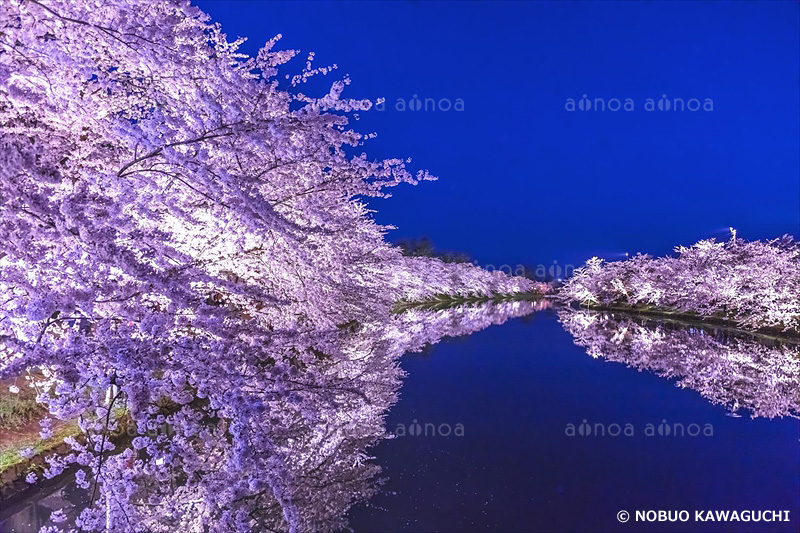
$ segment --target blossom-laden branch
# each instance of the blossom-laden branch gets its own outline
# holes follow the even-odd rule
[[[100,477],[98,501],[75,524],[83,530],[106,529],[108,520],[121,531],[177,531],[323,530],[343,527],[333,512],[359,496],[355,489],[332,498],[331,509],[310,513],[304,475],[333,457],[329,471],[379,437],[381,415],[392,400],[400,374],[396,363],[406,335],[391,328],[393,302],[441,293],[492,295],[530,289],[529,281],[434,259],[406,257],[383,239],[387,228],[376,225],[360,197],[388,196],[388,187],[432,178],[424,170],[412,175],[403,159],[372,160],[357,151],[369,137],[348,128],[351,114],[371,108],[370,101],[343,98],[348,79],[334,81],[328,94],[316,99],[296,90],[309,76],[331,72],[310,64],[283,90],[277,72],[297,52],[276,50],[274,38],[253,59],[245,56],[202,11],[181,0],[118,0],[100,3],[81,0],[6,0],[0,10],[0,302],[0,374],[40,367],[51,377],[39,396],[55,418],[79,420],[87,440],[66,458],[53,458],[47,475],[55,475],[71,461]],[[104,394],[112,385],[120,388],[116,401],[138,432],[132,443],[109,453],[104,435],[115,426]],[[171,436],[144,437],[148,430],[166,425],[174,429]],[[360,469],[342,487],[358,485],[370,472]],[[334,481],[324,476],[313,484],[328,488]]]

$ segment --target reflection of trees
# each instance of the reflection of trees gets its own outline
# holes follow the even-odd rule
[[[269,531],[287,529],[285,514],[275,500],[274,493],[289,493],[299,531],[335,530],[346,527],[345,513],[354,503],[367,499],[378,489],[380,468],[369,461],[366,449],[386,435],[383,417],[395,400],[401,377],[398,361],[403,354],[440,341],[443,337],[465,335],[533,312],[538,304],[534,302],[509,302],[505,304],[434,311],[410,311],[393,317],[389,323],[366,325],[347,336],[342,345],[342,351],[348,354],[347,365],[338,364],[329,369],[335,376],[324,388],[295,402],[285,399],[280,407],[282,413],[294,413],[285,417],[286,437],[283,441],[282,455],[289,458],[290,482],[283,486],[264,491],[265,499],[258,505],[258,514]],[[301,415],[305,409],[316,410],[316,416],[307,419]],[[325,408],[319,410],[316,404],[321,401]]]
[[[721,404],[733,411],[742,408],[750,410],[755,417],[800,416],[800,346],[758,342],[754,337],[739,334],[721,333],[690,327],[682,327],[656,321],[646,321],[620,314],[563,308],[559,312],[559,321],[574,336],[576,344],[585,348],[589,355],[623,363],[634,368],[650,370],[665,378],[676,378],[678,386],[697,390],[703,397],[716,404]]]
[[[521,301],[475,307],[465,307],[434,311],[414,310],[371,323],[343,325],[326,345],[315,344],[311,354],[300,354],[280,371],[286,374],[273,381],[279,361],[269,363],[270,372],[258,374],[257,368],[220,369],[205,386],[206,390],[187,396],[183,404],[179,396],[186,384],[178,379],[169,393],[173,400],[153,407],[148,420],[171,429],[158,434],[142,426],[130,446],[107,452],[100,472],[102,483],[92,506],[69,521],[88,529],[104,529],[107,518],[115,531],[138,528],[152,532],[249,531],[328,531],[346,528],[345,512],[355,503],[366,500],[378,490],[380,468],[369,460],[368,449],[387,435],[384,425],[385,412],[396,400],[402,377],[399,360],[404,353],[419,350],[448,336],[464,335],[533,311],[542,303]],[[74,455],[56,461],[84,466],[77,482],[87,489],[85,505],[89,503],[93,490],[89,469],[97,465],[95,452],[76,441]],[[133,376],[144,362],[131,360],[124,373]],[[287,352],[290,339],[282,339]]]
[[[383,416],[396,399],[402,373],[398,365],[399,358],[408,351],[417,351],[448,336],[466,335],[493,325],[499,325],[512,318],[529,314],[539,305],[535,302],[509,302],[505,304],[434,311],[410,311],[393,317],[389,323],[366,325],[347,336],[342,345],[342,351],[348,354],[348,363],[335,365],[329,369],[335,376],[320,390],[300,398],[283,400],[279,407],[283,422],[271,426],[286,428],[280,455],[288,458],[288,473],[279,485],[262,491],[257,504],[247,504],[248,516],[257,516],[265,530],[283,530],[288,528],[286,512],[278,503],[275,494],[286,494],[293,508],[293,519],[299,531],[337,530],[346,527],[345,513],[355,503],[368,499],[378,489],[380,468],[369,461],[368,448],[386,435]],[[302,415],[305,410],[315,411],[315,416],[309,418]],[[319,410],[318,401],[325,407]]]
[[[493,304],[489,303],[475,306],[457,306],[442,311],[413,309],[409,309],[400,315],[404,327],[399,328],[398,334],[405,336],[407,340],[405,351],[416,351],[428,343],[438,342],[442,337],[450,337],[470,334],[493,325],[500,325],[512,318],[523,317],[537,311],[548,309],[552,306],[550,301],[542,299],[531,301],[512,301]]]

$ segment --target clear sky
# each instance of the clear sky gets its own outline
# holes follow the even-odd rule
[[[614,259],[626,252],[668,253],[673,246],[711,237],[727,238],[730,225],[748,240],[800,233],[800,4],[796,2],[408,2],[200,2],[200,6],[222,25],[229,37],[248,36],[244,50],[251,54],[276,33],[284,34],[280,47],[301,49],[289,70],[301,69],[308,51],[316,52],[317,65],[339,64],[334,76],[349,74],[353,81],[344,96],[388,99],[384,110],[362,113],[355,129],[379,134],[364,149],[373,157],[413,157],[412,168],[426,168],[440,180],[396,189],[391,199],[372,202],[378,222],[399,226],[389,237],[428,236],[441,248],[468,252],[482,264],[545,263],[576,264],[593,255]],[[633,111],[566,110],[567,98],[579,102],[585,93],[590,101],[631,98]],[[662,94],[673,104],[675,98],[713,101],[713,111],[659,110]],[[437,110],[413,110],[415,97],[435,100]],[[461,99],[464,110],[441,110]],[[647,98],[652,98],[656,110],[646,111]],[[407,110],[397,111],[398,98]]]

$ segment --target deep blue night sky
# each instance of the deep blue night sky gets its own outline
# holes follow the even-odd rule
[[[389,238],[429,235],[440,248],[469,252],[482,264],[553,263],[578,264],[593,254],[615,260],[624,252],[668,253],[673,246],[711,237],[727,238],[727,226],[735,226],[742,237],[753,239],[800,233],[800,46],[800,10],[797,2],[666,3],[366,2],[205,2],[198,3],[231,37],[248,36],[244,50],[252,54],[275,33],[284,34],[279,46],[303,51],[290,65],[292,73],[302,67],[306,52],[315,51],[318,66],[338,63],[335,78],[349,73],[353,82],[344,96],[388,99],[385,110],[364,113],[355,128],[380,134],[364,148],[373,157],[413,157],[413,169],[427,168],[439,181],[395,189],[392,199],[373,202],[378,222],[399,226]],[[564,104],[585,94],[591,99],[632,98],[634,111],[567,111]],[[658,101],[665,93],[669,99],[713,99],[713,111],[645,111],[646,98]],[[414,97],[464,101],[464,111],[396,111],[398,97],[407,103]],[[316,85],[321,94],[331,80]]]

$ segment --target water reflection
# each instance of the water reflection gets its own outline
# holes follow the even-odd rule
[[[574,338],[576,344],[586,349],[589,355],[620,363],[642,370],[648,370],[666,378],[675,379],[678,386],[695,390],[711,403],[723,405],[733,413],[744,410],[757,417],[799,416],[800,412],[800,346],[792,343],[767,342],[740,332],[709,329],[654,320],[645,320],[631,315],[565,308],[560,308],[558,314],[561,324]]]
[[[26,533],[39,531],[43,527],[49,524],[51,513],[62,510],[68,514],[75,514],[76,510],[85,506],[85,492],[75,485],[71,477],[65,477],[36,494],[35,497],[16,502],[7,508],[4,502],[4,515],[8,514],[9,518],[0,522],[0,531],[11,533]]]
[[[356,325],[342,330],[336,349],[347,356],[330,362],[322,354],[313,374],[293,371],[290,389],[269,392],[262,401],[232,422],[209,416],[210,410],[190,404],[154,420],[163,422],[156,428],[139,428],[140,433],[128,446],[121,444],[102,466],[104,485],[90,508],[92,485],[80,480],[86,491],[77,488],[74,475],[54,486],[43,487],[14,509],[4,506],[1,531],[28,533],[49,522],[50,515],[68,495],[69,503],[62,506],[66,519],[58,527],[87,526],[96,528],[108,520],[111,530],[126,530],[126,524],[137,524],[151,532],[200,531],[332,531],[347,528],[346,511],[355,504],[369,499],[380,487],[380,468],[369,455],[369,447],[388,436],[383,417],[395,402],[403,374],[398,362],[403,353],[419,351],[447,336],[465,335],[550,306],[546,303],[523,301],[476,307],[461,307],[444,310],[417,309],[391,316],[387,322]],[[205,417],[206,434],[200,438],[181,430],[187,419]],[[249,390],[244,376],[243,383],[214,383],[215,387],[227,387],[241,394]],[[229,450],[224,446],[234,431],[247,446]],[[140,459],[143,454],[163,456],[156,469]],[[265,484],[253,473],[267,468],[273,473]],[[201,454],[203,467],[188,469]],[[76,441],[76,452],[93,455]]]
[[[373,497],[381,488],[381,469],[370,455],[370,448],[389,435],[385,423],[386,413],[396,401],[404,373],[398,364],[403,353],[420,351],[446,337],[465,335],[552,307],[549,301],[521,301],[443,309],[412,309],[381,323],[363,324],[342,332],[337,348],[348,357],[329,362],[322,357],[312,381],[301,372],[290,379],[293,390],[270,391],[261,404],[231,423],[210,417],[205,423],[208,431],[218,437],[198,439],[181,431],[182,417],[200,416],[191,403],[166,418],[165,430],[140,447],[121,443],[103,466],[104,484],[92,509],[87,509],[90,491],[77,488],[73,475],[39,491],[12,508],[4,505],[0,530],[29,533],[48,521],[53,510],[63,507],[67,518],[60,526],[102,523],[108,516],[113,530],[126,530],[114,520],[129,520],[152,532],[197,531],[329,531],[346,529],[348,509]],[[800,346],[760,342],[752,337],[602,312],[557,308],[560,323],[589,354],[676,380],[678,386],[696,390],[708,400],[736,411],[747,410],[757,417],[799,416]],[[224,444],[233,430],[244,437],[248,448],[227,450]],[[138,459],[143,453],[164,455],[163,468],[154,469]],[[267,468],[274,472],[263,485],[252,472]],[[186,470],[201,455],[203,468]]]

